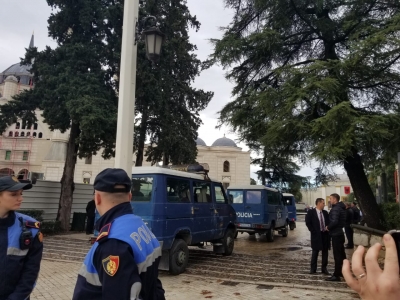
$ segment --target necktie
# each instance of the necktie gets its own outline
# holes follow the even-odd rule
[[[320,221],[321,231],[323,231],[324,233],[325,229],[323,217],[323,215],[321,211],[320,213]]]

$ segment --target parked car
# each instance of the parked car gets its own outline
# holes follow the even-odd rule
[[[299,202],[297,203],[296,204],[296,211],[299,212],[307,212],[310,208],[309,206],[304,203],[300,202]]]

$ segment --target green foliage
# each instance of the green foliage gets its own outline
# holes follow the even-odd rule
[[[250,185],[257,185],[256,179],[255,181],[253,178],[252,178],[250,178]]]
[[[57,234],[63,232],[60,221],[45,221],[41,223],[41,232],[45,234]]]
[[[228,69],[227,78],[235,83],[233,94],[236,98],[222,109],[220,117],[221,122],[230,126],[240,134],[250,138],[253,144],[268,145],[291,158],[296,157],[302,162],[313,158],[323,166],[343,164],[369,224],[374,227],[380,227],[377,205],[365,175],[363,163],[371,162],[384,153],[397,151],[400,147],[400,137],[396,134],[400,129],[399,101],[400,97],[400,74],[398,70],[400,55],[400,41],[397,36],[400,29],[400,4],[392,1],[358,0],[354,1],[280,0],[225,0],[226,5],[235,11],[233,22],[226,28],[222,39],[214,40],[215,50],[212,59]]]
[[[400,229],[400,208],[398,203],[392,203],[394,202],[390,203],[385,203],[380,205],[380,210],[382,217],[381,221],[383,225],[387,231],[394,229]]]
[[[44,212],[43,210],[18,210],[19,213],[24,214],[31,217],[40,222],[43,221],[43,217],[41,216],[45,213]]]

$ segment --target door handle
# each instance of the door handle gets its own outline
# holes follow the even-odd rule
[[[246,206],[245,208],[252,208],[250,206]]]
[[[210,211],[215,209],[211,207],[210,206]]]
[[[200,209],[197,207],[195,207],[194,210],[197,211]]]

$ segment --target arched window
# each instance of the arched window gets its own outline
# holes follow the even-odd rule
[[[24,119],[22,122],[22,128],[20,129],[26,129],[26,122]]]
[[[27,132],[26,136],[29,137],[30,137],[31,133],[29,132]]]
[[[230,172],[230,165],[229,161],[225,161],[223,164],[223,172]]]
[[[20,129],[20,122],[17,122],[16,125],[16,129]]]
[[[38,136],[38,138],[42,138],[43,134],[40,132]]]
[[[36,123],[34,123],[34,130],[37,130],[38,128],[38,124]]]
[[[16,131],[14,136],[17,137],[19,136],[19,133],[20,132]]]
[[[24,137],[25,135],[25,133],[23,132],[21,132],[21,137]]]
[[[13,136],[13,133],[14,132],[10,131],[8,136],[11,137]]]
[[[37,133],[35,131],[33,134],[34,139],[36,137]]]

